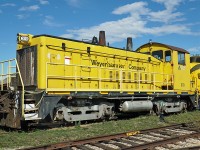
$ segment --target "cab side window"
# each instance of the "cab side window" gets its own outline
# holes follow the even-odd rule
[[[185,65],[185,53],[181,52],[178,52],[178,64],[181,65]]]
[[[157,50],[159,51],[154,51],[152,52],[152,56],[156,58],[161,60],[162,58],[163,60],[163,51],[161,50]]]
[[[197,57],[196,62],[200,63],[200,57]]]
[[[200,56],[192,56],[191,58],[190,56],[190,61],[191,63],[195,62],[200,63]]]
[[[170,62],[171,60],[171,51],[165,51],[165,62]]]

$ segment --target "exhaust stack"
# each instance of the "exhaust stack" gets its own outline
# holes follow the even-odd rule
[[[127,40],[126,50],[130,51],[134,50],[133,49],[132,37],[128,37]]]
[[[100,31],[99,34],[99,45],[104,46],[106,46],[106,40],[105,35],[105,31]]]

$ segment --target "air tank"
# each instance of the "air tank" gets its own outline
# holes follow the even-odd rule
[[[122,105],[122,112],[141,112],[150,111],[153,107],[153,103],[151,101],[147,100],[148,101],[125,101]]]

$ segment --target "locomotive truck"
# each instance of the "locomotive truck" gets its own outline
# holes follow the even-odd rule
[[[15,128],[21,128],[25,125],[35,123],[35,124],[44,123],[69,123],[79,121],[109,119],[115,118],[116,113],[153,112],[158,113],[162,110],[167,113],[181,112],[187,110],[192,110],[198,106],[200,83],[199,59],[191,57],[193,61],[190,62],[190,56],[189,52],[181,48],[176,47],[160,43],[152,42],[147,43],[141,46],[135,51],[132,50],[132,39],[128,37],[126,49],[112,47],[106,44],[105,35],[105,31],[100,31],[99,39],[93,37],[91,41],[82,41],[47,35],[17,34],[17,43],[16,58],[0,62],[0,81],[1,86],[0,97],[0,125]]]

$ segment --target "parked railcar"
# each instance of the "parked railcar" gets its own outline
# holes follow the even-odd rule
[[[17,55],[15,59],[0,62],[1,72],[0,123],[0,125],[16,128],[21,128],[22,124],[48,122],[48,123],[81,121],[85,120],[110,119],[114,118],[116,113],[120,112],[125,113],[133,113],[153,110],[158,114],[162,110],[166,113],[179,112],[196,107],[198,98],[197,90],[198,86],[197,81],[191,80],[190,67],[190,56],[189,52],[183,49],[159,43],[148,43],[139,47],[136,51],[132,51],[132,40],[128,37],[127,49],[123,49],[106,46],[105,36],[105,32],[101,30],[99,40],[94,36],[91,42],[87,42],[46,35],[42,35],[18,34],[17,41]]]
[[[199,97],[200,89],[200,56],[198,55],[194,56],[191,56],[190,59],[190,66],[191,70],[190,68],[191,79],[191,83],[192,85],[190,86],[195,87],[196,94],[197,98],[196,99],[198,107],[199,110],[200,108],[200,101]]]

